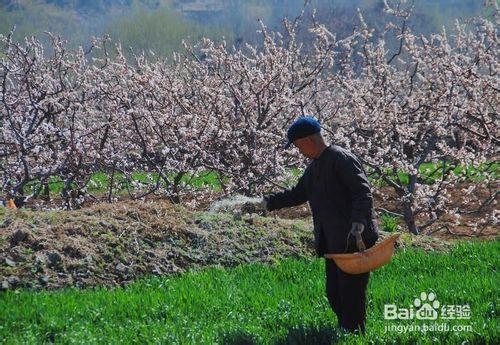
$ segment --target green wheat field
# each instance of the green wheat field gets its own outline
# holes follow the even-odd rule
[[[398,344],[500,344],[499,325],[499,241],[483,242],[459,242],[446,253],[429,252],[415,249],[399,249],[390,264],[372,273],[368,289],[367,330],[365,335],[346,335],[336,329],[336,318],[330,309],[324,293],[324,259],[306,260],[284,259],[272,265],[256,264],[241,265],[230,269],[208,268],[168,277],[149,276],[123,288],[108,289],[100,288],[81,290],[73,288],[53,292],[7,291],[0,294],[0,342],[7,344],[35,343],[90,344],[128,343],[197,344]],[[407,309],[422,292],[433,293],[442,305],[470,305],[471,319],[440,320],[450,326],[447,331],[429,331],[397,332],[398,327],[428,323],[423,320],[384,320],[384,304],[393,304]],[[458,325],[459,330],[452,329]]]

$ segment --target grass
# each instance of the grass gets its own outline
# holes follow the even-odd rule
[[[395,232],[399,229],[398,228],[400,221],[401,220],[397,217],[392,216],[384,212],[382,212],[379,219],[380,219],[380,223],[381,229],[384,231],[391,232]]]
[[[500,163],[496,162],[486,164],[486,163],[481,164],[477,167],[469,166],[465,167],[457,166],[452,169],[452,174],[459,176],[463,176],[467,181],[478,182],[485,179],[486,174],[491,174],[494,179],[500,178]],[[419,166],[419,172],[418,176],[423,184],[433,184],[440,181],[443,175],[443,167],[447,170],[451,167],[450,165],[442,162],[437,163],[427,162],[429,163],[424,163]],[[392,173],[391,169],[384,169],[385,172],[394,182],[399,180],[402,185],[409,185],[409,174],[398,170],[397,177]],[[370,177],[370,182],[379,186],[386,186],[385,181],[375,177]],[[367,168],[367,173],[372,171]]]
[[[193,175],[186,174],[180,179],[180,183],[184,183],[190,186],[200,188],[206,186],[210,187],[217,191],[221,191],[221,185],[216,172],[209,171]],[[99,172],[93,174],[88,185],[88,191],[93,194],[98,194],[107,193],[110,185],[110,176],[103,172]],[[114,177],[113,187],[115,195],[126,194],[126,187],[129,183],[130,190],[134,189],[126,179],[123,173],[116,173]],[[130,180],[133,182],[153,184],[158,177],[158,173],[135,172],[131,174]],[[50,194],[59,194],[63,188],[64,182],[60,178],[52,176],[48,181],[49,187]],[[26,190],[30,193],[41,184],[37,181],[32,181],[26,185]],[[167,174],[172,182],[176,173],[170,173]],[[164,187],[167,185],[162,181],[160,185]],[[75,182],[71,186],[76,187]]]
[[[221,191],[222,189],[217,172],[211,171],[207,171],[192,175],[186,174],[181,178],[180,182],[195,188],[209,187],[216,191]],[[468,181],[476,181],[484,179],[485,172],[492,174],[494,178],[500,178],[500,163],[494,162],[488,169],[486,164],[476,167],[457,167],[453,169],[453,173],[457,175],[464,175]],[[93,194],[98,194],[107,193],[110,181],[108,175],[102,172],[92,174],[90,182],[88,186],[88,191]],[[442,170],[432,173],[438,168],[443,166],[435,163],[423,163],[419,169],[419,176],[425,179],[425,183],[433,184],[442,177]],[[157,173],[136,172],[131,174],[131,180],[140,183],[153,183],[158,177]],[[115,195],[126,195],[126,189],[127,181],[122,173],[116,173],[114,179],[114,191]],[[49,190],[52,195],[60,193],[65,183],[56,177],[49,178]],[[292,187],[303,173],[302,169],[294,168],[290,169],[291,177],[282,183],[287,187]],[[398,172],[398,177],[403,185],[409,184],[409,175],[403,172]],[[39,185],[39,181],[32,181],[26,185],[27,194],[31,193]],[[372,184],[379,186],[386,185],[386,183],[380,179],[373,177],[368,178]],[[172,181],[175,177],[175,173],[173,172],[167,174]],[[222,177],[223,181],[228,181],[228,177]],[[160,184],[165,187],[163,180]],[[390,173],[390,169],[387,169],[387,173]],[[371,172],[368,168],[366,172]]]
[[[356,344],[379,343],[386,344],[477,343],[498,344],[500,340],[498,327],[499,307],[498,273],[500,241],[484,243],[460,243],[446,254],[431,253],[415,250],[398,251],[391,264],[372,273],[368,290],[368,305],[367,332],[365,337],[338,333],[335,328],[336,321],[324,295],[324,263],[323,259],[309,260],[285,259],[272,266],[257,264],[242,265],[228,270],[210,268],[170,277],[148,277],[123,288],[108,290],[100,288],[85,290],[67,289],[55,292],[8,291],[0,294],[0,338],[7,343],[30,343],[45,342],[72,343],[113,343],[234,344],[326,344],[332,338],[341,343]],[[471,305],[471,320],[444,320],[449,324],[472,325],[472,332],[385,332],[385,325],[412,325],[423,321],[388,321],[383,318],[384,304],[390,303],[407,308],[421,292],[434,292],[442,305]]]

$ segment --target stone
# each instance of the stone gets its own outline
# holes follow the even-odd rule
[[[45,249],[45,245],[43,241],[44,240],[37,239],[39,240],[35,240],[31,245],[31,248],[36,251],[42,250]]]
[[[7,290],[11,287],[10,286],[7,280],[3,280],[0,285],[0,290]]]
[[[5,260],[5,264],[11,267],[15,267],[17,265],[16,262],[8,258],[3,259]]]
[[[21,242],[25,241],[28,237],[29,234],[25,230],[19,229],[13,233],[11,237],[10,244],[12,248]]]
[[[106,253],[102,255],[103,260],[107,263],[108,263],[112,261],[113,261],[114,257],[113,253],[107,252]]]
[[[40,254],[35,254],[35,258],[34,261],[35,265],[40,266],[44,265],[46,262],[45,258]]]
[[[199,227],[203,229],[204,230],[208,230],[206,231],[212,230],[212,225],[210,223],[206,222],[203,222],[199,224]]]
[[[44,285],[48,284],[49,280],[49,277],[47,276],[42,276],[38,278],[39,282]]]
[[[250,218],[245,218],[244,220],[247,224],[252,225],[254,224],[254,218],[252,217],[248,217]]]
[[[154,242],[151,240],[147,238],[143,238],[142,240],[143,242],[151,247],[155,246],[154,245]]]
[[[5,219],[1,224],[0,222],[0,228],[5,228],[9,226],[9,225],[13,223],[13,222],[11,218],[9,218]]]
[[[128,272],[128,267],[122,263],[118,263],[115,267],[115,272],[118,274],[123,274]]]
[[[62,260],[62,258],[60,254],[56,252],[49,252],[47,256],[49,262],[49,266],[57,266]]]
[[[22,247],[18,246],[18,247],[11,248],[10,252],[10,256],[14,261],[18,262],[22,261],[26,261],[26,253],[25,255],[24,250]]]
[[[94,261],[92,255],[87,255],[83,260],[83,262],[90,264],[91,263]]]
[[[34,265],[34,266],[36,273],[44,272],[45,271],[45,267],[46,261],[44,257],[40,254],[35,254]]]
[[[156,265],[155,265],[152,270],[152,273],[155,275],[162,275],[163,272],[162,271],[160,267]]]
[[[177,273],[182,271],[179,267],[172,263],[168,263],[165,268],[167,272],[173,273]]]
[[[19,277],[15,276],[12,276],[7,279],[7,280],[10,286],[14,287],[18,285],[19,285],[20,281]]]

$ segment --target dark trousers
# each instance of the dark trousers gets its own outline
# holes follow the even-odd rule
[[[340,327],[347,331],[352,332],[359,329],[363,334],[365,330],[366,310],[366,289],[368,282],[370,272],[352,275],[344,272],[340,270],[332,259],[325,259],[326,281],[326,292],[329,303],[333,311],[337,316]]]

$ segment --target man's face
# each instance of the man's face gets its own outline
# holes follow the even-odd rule
[[[296,139],[293,143],[299,150],[301,154],[308,158],[312,159],[315,158],[316,151],[317,151],[315,143],[310,137],[306,137],[304,138]]]

